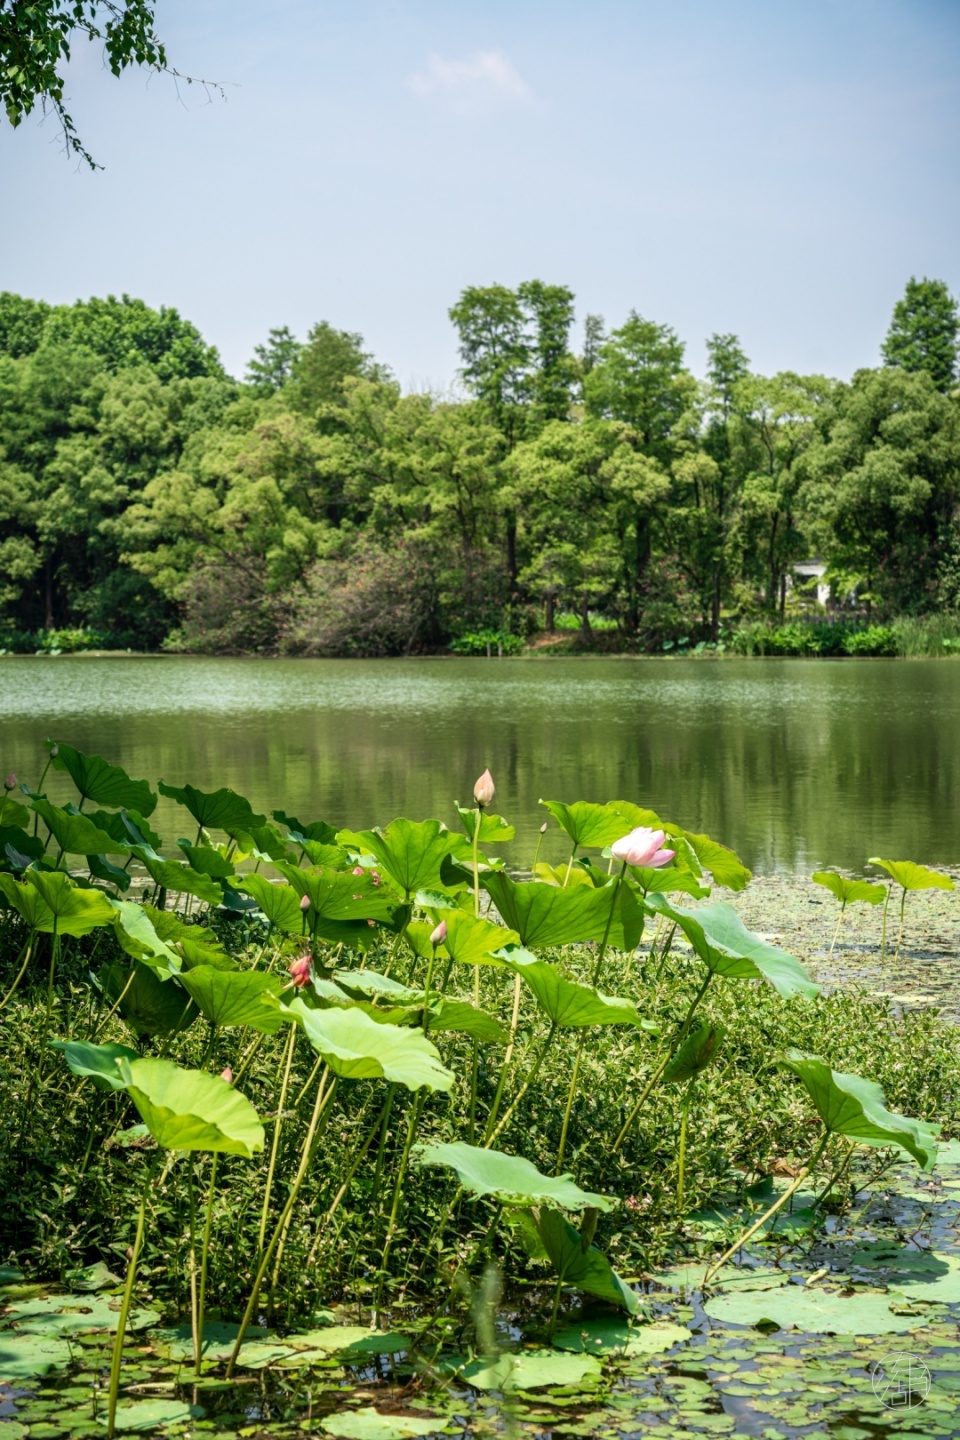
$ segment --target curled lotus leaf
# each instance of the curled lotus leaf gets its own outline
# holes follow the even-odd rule
[[[282,1010],[288,1017],[301,1024],[309,1042],[334,1073],[346,1079],[385,1079],[414,1090],[424,1086],[432,1090],[449,1091],[455,1078],[442,1064],[439,1054],[421,1030],[386,1023],[378,1024],[359,1008],[311,1009],[298,997]]]
[[[158,1144],[167,1149],[212,1151],[249,1157],[264,1148],[264,1131],[254,1108],[246,1097],[220,1077],[197,1070],[188,1070],[162,1059],[144,1058],[131,1061],[121,1059],[119,1067],[127,1089],[151,1134]]]
[[[813,873],[811,877],[814,882],[831,892],[845,908],[848,903],[861,902],[875,905],[883,902],[888,890],[884,885],[858,879],[849,879],[831,871],[819,871]]]
[[[95,1087],[103,1091],[115,1091],[125,1088],[125,1082],[119,1072],[118,1063],[121,1059],[137,1059],[138,1052],[127,1046],[110,1042],[99,1044],[74,1040],[56,1040],[50,1042],[51,1047],[62,1051],[66,1062],[72,1073],[81,1078],[89,1078]]]
[[[81,855],[120,855],[129,853],[130,846],[128,842],[116,839],[106,831],[99,828],[87,817],[82,814],[73,814],[52,804],[43,797],[36,797],[32,802],[32,808],[47,826],[60,850],[66,854]]]
[[[266,823],[266,815],[254,813],[248,800],[231,789],[222,788],[212,792],[203,792],[188,784],[178,787],[159,781],[158,788],[160,793],[186,808],[199,826],[204,829],[242,829],[246,830],[262,826]]]
[[[82,798],[96,804],[118,809],[122,807],[135,810],[142,816],[149,816],[157,805],[157,796],[146,781],[132,779],[122,767],[111,764],[99,756],[86,754],[63,742],[59,742],[56,755],[51,758],[54,769],[69,774]]]
[[[551,1204],[573,1211],[592,1209],[610,1211],[613,1203],[604,1196],[582,1190],[568,1174],[557,1176],[544,1176],[529,1160],[492,1149],[476,1147],[463,1142],[419,1145],[414,1152],[414,1163],[421,1166],[447,1166],[455,1171],[462,1186],[472,1194],[492,1197],[506,1205],[527,1207]]]
[[[716,1055],[725,1034],[724,1027],[718,1023],[702,1020],[694,1024],[665,1069],[662,1078],[665,1083],[676,1084],[685,1082],[709,1067]]]
[[[862,1077],[833,1070],[821,1057],[792,1048],[784,1053],[781,1063],[802,1081],[828,1131],[871,1146],[897,1145],[906,1150],[924,1170],[931,1170],[936,1162],[937,1148],[935,1138],[937,1127],[890,1111],[886,1108],[884,1093],[879,1085]]]
[[[947,890],[956,889],[954,882],[949,876],[925,866],[906,860],[897,861],[873,857],[867,863],[883,868],[899,886],[908,891],[936,888]]]
[[[811,999],[819,993],[819,987],[811,981],[800,963],[795,957],[748,931],[733,908],[724,901],[690,910],[673,905],[662,895],[650,895],[646,901],[647,907],[675,922],[690,942],[696,954],[715,974],[727,978],[764,978],[786,999],[798,994]]]
[[[550,1020],[560,1027],[577,1028],[610,1025],[632,1025],[658,1029],[649,1022],[644,1022],[633,1000],[605,995],[594,987],[565,977],[553,963],[540,960],[522,948],[515,947],[501,952],[506,965],[520,976]]]
[[[29,870],[24,883],[17,882],[11,875],[0,873],[0,891],[31,928],[47,933],[76,936],[85,935],[95,928],[112,924],[115,918],[114,904],[102,891],[75,886],[66,872]]]

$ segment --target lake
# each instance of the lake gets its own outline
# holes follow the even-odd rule
[[[503,853],[517,867],[529,866],[543,817],[537,799],[633,800],[732,845],[758,874],[802,873],[826,864],[860,871],[871,854],[953,865],[960,857],[960,662],[873,660],[839,661],[556,658],[350,661],[64,656],[0,658],[0,772],[36,782],[47,735],[100,754],[137,776],[211,789],[227,785],[248,796],[255,809],[283,808],[300,818],[361,827],[402,815],[456,820],[452,802],[470,803],[474,778],[489,765],[498,787],[494,808],[517,825],[517,841]],[[182,811],[162,800],[155,821],[169,848],[183,829]],[[567,844],[556,830],[544,848],[544,859],[565,857]],[[66,777],[55,776],[47,788],[55,800],[72,794]]]

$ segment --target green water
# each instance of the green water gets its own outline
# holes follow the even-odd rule
[[[302,818],[360,825],[436,815],[454,822],[453,801],[467,802],[475,777],[488,765],[497,783],[496,807],[518,825],[511,863],[529,865],[541,819],[538,798],[633,799],[692,829],[705,830],[735,847],[758,874],[797,873],[828,863],[859,870],[871,854],[949,864],[960,860],[960,665],[951,661],[633,660],[573,659],[354,661],[74,657],[0,659],[0,771],[36,779],[45,736],[64,739],[122,764],[135,776],[240,790],[258,809],[284,808]],[[172,807],[156,812],[168,844],[177,832]],[[559,835],[544,857],[564,854]]]

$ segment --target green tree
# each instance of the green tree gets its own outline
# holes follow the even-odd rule
[[[279,390],[291,377],[295,363],[303,348],[287,326],[269,330],[267,342],[254,347],[254,355],[247,367],[247,381],[258,394],[267,395]]]
[[[363,337],[357,333],[338,330],[323,320],[310,329],[306,343],[292,360],[287,403],[302,413],[314,415],[320,406],[343,403],[345,381],[351,378],[362,378],[385,381],[389,380],[389,371],[364,350]]]
[[[684,345],[669,326],[647,321],[632,310],[624,325],[613,331],[600,347],[595,362],[583,381],[587,409],[592,416],[622,421],[636,430],[643,452],[667,464],[676,454],[696,391],[696,383],[683,365]]]
[[[168,69],[165,48],[155,32],[155,0],[28,0],[0,0],[0,98],[10,124],[16,128],[39,102],[41,108],[51,107],[59,120],[68,152],[78,155],[93,168],[95,163],[83,145],[64,103],[65,66],[71,57],[71,47],[77,38],[101,42],[107,66],[115,77],[131,66],[145,66],[161,71]]]
[[[817,436],[802,460],[803,502],[819,532],[837,589],[857,586],[867,599],[889,613],[927,610],[937,599],[939,566],[950,561],[960,500],[960,415],[955,401],[939,393],[930,374],[885,368],[859,371],[849,384],[837,385],[820,410]]]
[[[516,293],[526,316],[530,333],[529,348],[534,369],[530,379],[534,423],[544,423],[551,420],[568,418],[572,396],[572,388],[577,375],[577,365],[569,350],[569,337],[574,315],[574,293],[566,287],[547,285],[538,280],[521,283]]]
[[[944,282],[925,278],[919,281],[913,276],[907,284],[904,295],[895,305],[891,324],[882,349],[884,364],[910,372],[926,371],[939,391],[948,392],[956,382],[957,374],[959,320],[957,303]]]

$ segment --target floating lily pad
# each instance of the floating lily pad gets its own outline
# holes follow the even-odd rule
[[[121,1402],[116,1408],[115,1429],[120,1430],[149,1430],[155,1427],[183,1423],[192,1419],[202,1417],[204,1413],[202,1407],[192,1406],[173,1399],[155,1399],[133,1402]],[[106,1424],[105,1414],[100,1423]]]
[[[890,1307],[899,1298],[891,1293],[877,1290],[857,1290],[852,1293],[793,1284],[786,1284],[770,1290],[740,1290],[715,1296],[706,1302],[704,1308],[711,1318],[732,1324],[755,1326],[766,1323],[781,1329],[793,1328],[814,1333],[830,1333],[846,1335],[867,1335],[906,1332],[924,1323],[919,1315],[896,1315]]]
[[[445,1429],[445,1422],[439,1419],[426,1419],[412,1416],[382,1414],[372,1407],[366,1407],[353,1411],[347,1411],[327,1417],[320,1425],[324,1432],[341,1440],[413,1440],[413,1437],[434,1435]]]
[[[457,1368],[457,1378],[480,1390],[525,1390],[549,1387],[581,1385],[587,1379],[598,1378],[602,1372],[600,1362],[590,1354],[563,1352],[543,1349],[504,1354],[495,1361],[477,1360]]]
[[[7,1311],[4,1318],[14,1323],[19,1332],[40,1335],[69,1335],[104,1330],[111,1331],[116,1329],[120,1307],[119,1299],[111,1301],[107,1296],[86,1294],[68,1294],[43,1296],[14,1303]],[[145,1329],[161,1319],[157,1311],[144,1309],[131,1311],[127,1320],[127,1330]]]
[[[43,1375],[53,1368],[65,1366],[70,1362],[70,1349],[65,1340],[47,1335],[19,1334],[6,1330],[0,1332],[0,1384],[8,1384],[20,1380]]]
[[[565,1350],[597,1355],[616,1354],[628,1356],[650,1355],[667,1351],[675,1344],[690,1338],[691,1332],[687,1327],[668,1321],[631,1325],[614,1317],[589,1320],[556,1333],[553,1338],[554,1347]]]

